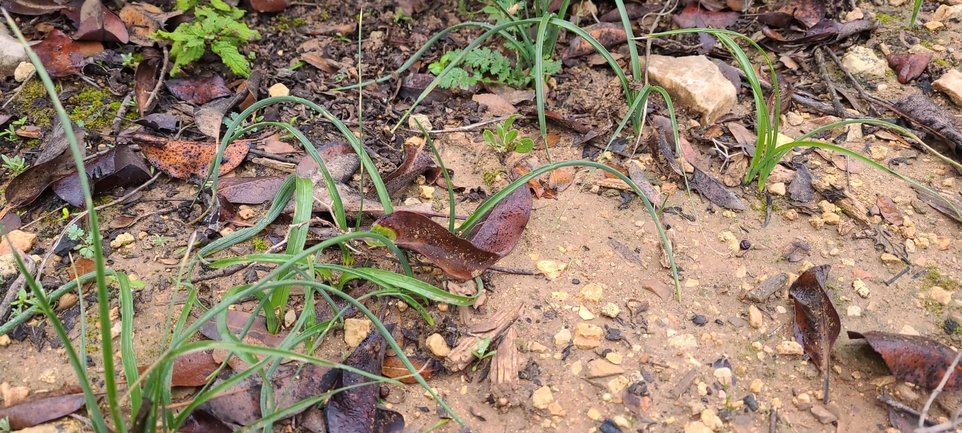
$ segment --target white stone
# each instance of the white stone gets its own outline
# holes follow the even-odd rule
[[[368,319],[363,319],[350,318],[345,319],[344,328],[344,339],[349,348],[355,348],[369,333],[373,326],[372,322]]]
[[[884,77],[888,69],[886,62],[882,60],[870,49],[860,45],[856,45],[849,48],[842,59],[843,65],[852,73],[858,75],[868,75],[880,77]]]
[[[32,63],[28,62],[21,62],[14,71],[14,78],[16,81],[21,83],[27,80],[36,71],[36,67]]]
[[[962,72],[956,69],[952,69],[932,83],[932,88],[946,94],[951,99],[953,103],[959,106],[962,106]]]
[[[704,56],[672,57],[657,55],[652,55],[647,66],[649,75],[653,82],[667,90],[675,106],[685,107],[702,115],[701,124],[706,125],[713,124],[717,118],[729,112],[737,102],[736,88],[720,71],[717,66]]]
[[[427,337],[425,343],[427,347],[435,356],[442,357],[447,357],[451,350],[443,337],[439,333],[434,333]]]
[[[551,390],[548,386],[542,386],[533,393],[532,398],[532,402],[534,407],[538,409],[547,409],[548,407],[554,400],[553,394]]]
[[[277,83],[268,88],[268,92],[271,97],[289,96],[290,92],[288,87],[282,83]]]

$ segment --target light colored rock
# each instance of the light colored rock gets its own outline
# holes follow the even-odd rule
[[[847,316],[850,317],[860,317],[862,312],[862,308],[856,305],[851,305],[847,307]]]
[[[249,206],[245,205],[241,205],[238,209],[237,215],[244,220],[249,220],[255,216],[255,211]]]
[[[906,324],[899,331],[900,334],[909,335],[919,336],[920,335],[919,331],[910,325]]]
[[[828,213],[823,213],[821,217],[826,225],[838,225],[841,221],[840,215],[836,213],[832,212],[826,212]]]
[[[3,400],[3,407],[9,407],[24,400],[29,393],[29,388],[25,386],[11,386],[8,382],[3,382],[0,386],[0,396]]]
[[[32,74],[36,72],[36,67],[32,63],[28,62],[21,62],[14,71],[14,77],[15,81],[21,83],[25,81],[30,78]]]
[[[15,70],[21,62],[28,61],[26,53],[21,44],[14,37],[10,36],[5,26],[0,31],[0,77],[4,77],[13,74]]]
[[[787,192],[787,188],[784,182],[775,182],[767,186],[767,191],[771,194],[777,196],[785,196]]]
[[[952,299],[952,293],[942,288],[942,287],[935,286],[930,289],[929,298],[943,305],[949,305]]]
[[[940,5],[932,16],[932,20],[941,22],[956,21],[962,20],[962,4],[955,5]]]
[[[556,402],[551,402],[548,406],[549,413],[553,416],[557,416],[562,417],[566,415],[566,412],[560,404]]]
[[[368,319],[349,318],[344,321],[344,340],[348,347],[353,348],[357,346],[370,332],[373,326],[372,322]]]
[[[885,61],[882,60],[870,49],[860,45],[855,45],[848,49],[842,59],[842,62],[846,69],[857,75],[867,75],[879,77],[884,77],[888,68]]]
[[[692,348],[697,347],[698,344],[695,336],[691,334],[681,334],[670,337],[668,340],[668,345],[674,349],[683,350]]]
[[[277,83],[273,85],[268,89],[269,96],[273,97],[288,96],[290,95],[290,91],[288,87],[282,83]]]
[[[684,427],[684,433],[713,433],[715,432],[701,421],[694,421],[687,423]]]
[[[882,161],[887,157],[888,148],[884,146],[878,145],[869,147],[871,158],[876,161]]]
[[[594,408],[591,408],[587,411],[586,416],[590,419],[596,421],[601,419],[602,417],[601,412]]]
[[[732,384],[732,380],[733,374],[731,369],[727,367],[722,367],[714,369],[713,375],[720,384],[724,387],[728,387]]]
[[[764,385],[762,380],[755,378],[757,379],[753,379],[749,386],[749,391],[756,394],[760,393],[762,390]]]
[[[584,323],[579,323],[574,330],[574,337],[573,344],[580,349],[592,349],[600,346],[603,333],[603,329],[595,325]]]
[[[612,363],[613,364],[617,365],[621,365],[624,361],[624,357],[620,354],[615,352],[609,352],[605,355],[605,359]]]
[[[685,107],[702,115],[701,125],[712,125],[717,118],[731,111],[737,101],[736,90],[734,86],[720,71],[717,66],[704,56],[672,57],[657,55],[651,55],[647,65],[650,78],[656,84],[666,89],[676,106]]]
[[[536,264],[536,268],[540,271],[550,280],[552,280],[558,277],[563,273],[566,268],[566,263],[560,262],[553,260],[539,260]]]
[[[429,117],[421,112],[417,114],[412,114],[408,119],[408,124],[409,128],[415,131],[420,131],[422,126],[426,130],[432,131],[433,127]]]
[[[66,417],[16,431],[19,433],[81,433],[84,431],[82,423],[75,419]]]
[[[11,342],[11,340],[9,336],[5,334],[1,334],[3,335],[0,335],[0,347],[4,347],[8,346]],[[63,299],[63,297],[60,298]]]
[[[776,347],[776,351],[779,355],[788,356],[798,356],[803,355],[804,351],[801,345],[794,341],[781,341]]]
[[[451,350],[451,349],[446,342],[443,336],[437,333],[434,333],[427,337],[425,341],[425,344],[432,354],[439,357],[447,357]]]
[[[436,188],[429,185],[419,185],[419,194],[422,199],[427,200],[434,200],[434,195]]]
[[[626,388],[631,384],[631,380],[627,377],[622,375],[615,378],[611,380],[607,383],[607,387],[612,395],[620,395],[622,391]]]
[[[529,345],[528,350],[535,353],[544,353],[546,352],[548,348],[544,345],[538,342],[533,342]]]
[[[790,112],[785,113],[786,122],[791,126],[800,126],[804,122],[804,118],[799,114],[793,111],[788,111]]]
[[[46,369],[38,376],[38,380],[45,383],[52,384],[57,383],[57,373],[55,369]]]
[[[701,412],[700,417],[700,421],[707,427],[713,431],[721,430],[724,426],[722,421],[718,415],[711,409],[706,409]]]
[[[12,252],[11,245],[21,251],[28,252],[32,249],[38,235],[31,233],[18,230],[13,230],[7,234],[7,236],[0,241],[0,255],[9,254]],[[9,243],[7,242],[7,238],[9,238]]]
[[[120,234],[116,237],[110,243],[110,247],[115,250],[122,248],[135,242],[135,238],[130,232],[125,232]]]
[[[554,400],[553,394],[549,386],[542,386],[535,391],[532,396],[532,403],[535,408],[540,409],[547,409],[548,407]]]
[[[20,274],[16,264],[16,259],[12,253],[0,255],[0,280],[6,281],[8,278]]]
[[[627,419],[623,416],[621,415],[617,415],[612,418],[613,422],[618,426],[624,429],[627,429],[631,427],[631,425]]]
[[[572,338],[572,334],[570,329],[566,328],[563,328],[553,336],[555,345],[560,347],[564,347],[568,345]]]
[[[752,328],[756,329],[760,329],[763,325],[763,319],[761,311],[754,305],[750,305],[748,309],[748,318],[749,324]]]
[[[578,298],[588,302],[594,302],[596,303],[601,301],[603,297],[604,288],[600,284],[594,283],[590,283],[582,287],[577,296]]]
[[[620,313],[620,307],[616,304],[610,302],[603,306],[600,312],[604,316],[610,318],[617,318]]]
[[[823,406],[819,404],[814,404],[811,409],[811,412],[818,421],[823,424],[829,424],[837,421],[838,420],[837,416],[833,414],[829,411]]]
[[[927,22],[922,25],[931,32],[934,32],[939,29],[944,28],[945,24],[939,21],[931,20]]]
[[[888,253],[884,253],[880,255],[880,260],[885,264],[897,264],[903,262],[898,257],[892,254]]]
[[[581,319],[586,321],[591,320],[595,318],[595,315],[587,308],[581,305],[578,311],[578,314]]]
[[[603,359],[594,359],[588,363],[587,378],[594,378],[605,377],[623,374],[626,370],[622,367],[611,363]]]

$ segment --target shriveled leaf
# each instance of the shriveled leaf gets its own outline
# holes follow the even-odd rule
[[[184,140],[176,140],[140,133],[135,133],[129,138],[135,143],[141,145],[144,154],[152,165],[170,176],[181,179],[205,179],[218,149],[218,142],[199,142]],[[226,174],[235,168],[244,160],[251,146],[256,140],[245,140],[234,140],[224,151],[219,171],[220,175]]]
[[[357,387],[357,385],[373,382],[371,379],[354,372],[342,370],[339,378],[335,383],[335,387],[353,387],[331,396],[324,409],[324,417],[329,433],[352,433],[356,432],[375,433],[376,406],[379,395],[379,387],[375,384]],[[349,357],[345,360],[344,364],[372,374],[378,374],[382,372],[386,343],[379,331],[374,330],[366,337]]]
[[[524,230],[529,219],[533,203],[533,198],[527,187],[523,186],[513,191],[496,205],[465,237],[472,244],[477,248],[494,254],[500,257],[506,256],[514,247]]]
[[[589,34],[606,48],[610,48],[627,41],[627,36],[623,27],[620,23],[618,24],[602,22],[589,27],[585,29]],[[595,48],[581,37],[575,37],[570,44],[563,58],[568,59],[584,56],[595,52]]]
[[[154,131],[175,132],[178,130],[178,125],[179,121],[177,117],[168,113],[151,113],[137,120],[133,122]]]
[[[792,285],[789,290],[789,295],[794,301],[795,312],[793,329],[796,341],[802,346],[813,362],[822,372],[825,377],[824,388],[824,403],[829,400],[829,382],[831,375],[831,354],[841,329],[840,319],[836,310],[825,291],[825,282],[832,265],[821,265],[809,269],[802,273]]]
[[[890,54],[885,57],[890,67],[896,72],[898,81],[902,84],[906,84],[911,81],[919,77],[925,70],[932,59],[934,54],[933,52],[925,53],[908,53]]]
[[[468,279],[476,277],[502,257],[497,254],[479,249],[467,240],[458,237],[431,219],[413,212],[398,211],[378,219],[371,229],[383,234],[399,246],[416,251],[426,257],[437,266],[449,274],[461,279]]]
[[[138,156],[126,145],[119,145],[96,159],[87,163],[85,169],[93,192],[104,192],[119,187],[126,187],[139,185],[151,178],[149,170],[142,158]],[[82,206],[84,202],[84,196],[78,173],[74,173],[56,182],[52,186],[54,192],[66,202],[78,207]]]
[[[218,187],[218,193],[222,196],[229,202],[235,204],[261,204],[273,199],[276,192],[279,187],[283,182],[285,178],[274,176],[264,176],[262,177],[227,177],[219,180]]]
[[[196,109],[194,115],[194,120],[198,130],[209,137],[216,139],[220,137],[220,131],[223,124],[223,120],[227,112],[238,102],[236,98],[222,98],[211,101]]]
[[[194,410],[185,420],[178,430],[179,433],[229,433],[233,431],[229,426],[219,419],[215,417],[205,410]]]
[[[790,16],[805,28],[812,28],[824,18],[826,13],[826,7],[823,0],[785,0],[776,7],[776,12]],[[787,22],[777,27],[787,27],[789,23]]]
[[[382,375],[389,378],[400,378],[401,383],[410,384],[414,384],[418,381],[413,377],[409,377],[412,373],[404,366],[399,357],[395,356],[386,356],[383,361],[382,371]],[[444,368],[442,364],[434,358],[422,356],[408,356],[408,359],[424,379],[428,380],[437,375],[444,373]]]
[[[26,400],[11,406],[0,408],[0,419],[7,419],[12,430],[19,430],[35,426],[48,421],[66,416],[80,409],[84,404],[84,396],[79,387],[75,386],[68,386],[55,391],[33,394]]]
[[[258,148],[268,153],[275,154],[284,154],[295,153],[297,150],[289,144],[279,139],[279,133],[266,138]]]
[[[952,116],[926,96],[919,94],[908,96],[897,101],[894,106],[899,110],[899,114],[941,139],[954,151],[957,156],[962,156],[962,134]]]
[[[43,41],[37,44],[32,47],[49,75],[54,78],[62,78],[72,76],[80,73],[84,60],[78,44],[72,39],[57,28],[49,33]]]
[[[7,209],[11,209],[26,205],[32,202],[48,187],[57,181],[76,171],[75,163],[71,152],[66,151],[68,145],[66,129],[62,127],[59,121],[55,121],[54,129],[44,144],[43,149],[35,164],[12,180],[5,189],[5,195],[7,203]],[[87,148],[83,145],[84,131],[74,124],[73,132],[80,145],[81,153]]]
[[[77,40],[111,42],[126,44],[129,39],[127,30],[123,21],[115,14],[104,6],[100,0],[85,0],[80,10],[80,24],[77,31],[73,37]]]
[[[900,226],[904,221],[896,205],[892,199],[883,195],[879,195],[877,198],[876,204],[882,217],[888,222],[896,226]]]
[[[20,15],[35,16],[56,13],[71,7],[73,2],[66,0],[1,0],[0,5],[11,13]]]
[[[287,331],[282,331],[277,334],[272,334],[267,330],[266,323],[266,319],[262,316],[257,316],[243,340],[246,343],[253,344],[257,344],[269,347],[278,347],[286,337]],[[251,314],[240,311],[229,310],[227,313],[227,328],[233,332],[239,337],[241,332],[250,320]],[[201,334],[211,340],[220,341],[221,337],[218,331],[216,319],[212,319],[201,326],[200,330]]]
[[[119,13],[119,18],[125,23],[128,30],[129,41],[137,45],[145,47],[150,47],[155,45],[156,41],[151,39],[151,35],[159,30],[163,30],[165,22],[170,18],[181,15],[183,13],[177,10],[166,13],[156,6],[146,3],[126,3]]]
[[[320,53],[315,51],[301,53],[300,59],[310,65],[328,74],[335,74],[343,67],[339,63],[324,56]]]
[[[287,8],[289,4],[287,0],[251,0],[251,7],[256,11],[264,13],[278,12],[282,11]]]
[[[173,79],[169,79],[165,81],[165,85],[174,96],[182,101],[198,105],[203,105],[212,100],[230,95],[231,91],[227,86],[222,77],[218,75],[204,77],[197,77],[191,76],[183,78]]]
[[[735,24],[741,14],[739,12],[727,11],[713,11],[702,8],[700,2],[692,2],[679,13],[672,16],[673,21],[681,28],[709,28],[724,29]],[[715,45],[715,37],[703,32],[698,35],[704,49],[709,50]]]
[[[502,309],[493,317],[487,321],[476,324],[469,329],[470,334],[459,339],[458,343],[451,351],[443,362],[446,368],[452,372],[461,371],[476,360],[477,341],[488,338],[495,340],[504,334],[518,318],[523,305],[522,303],[515,307]]]
[[[693,179],[689,182],[691,186],[713,203],[719,206],[736,211],[742,211],[746,209],[745,205],[738,196],[713,177],[699,169],[695,167]]]
[[[150,50],[145,50],[145,59],[139,63],[135,72],[135,77],[134,90],[139,111],[141,117],[146,116],[153,108],[159,98],[156,97],[149,107],[146,105],[151,94],[156,86],[162,60],[157,56],[156,51]]]
[[[962,202],[952,197],[940,197],[914,186],[913,187],[918,197],[918,198],[926,203],[934,209],[960,223],[962,223],[962,220],[959,216],[943,199],[944,198],[950,201],[955,208],[962,211]]]
[[[400,166],[395,171],[388,175],[384,176],[383,180],[389,194],[393,195],[410,184],[414,179],[423,174],[427,183],[433,182],[440,174],[440,169],[435,163],[430,153],[424,149],[425,143],[418,138],[417,140],[408,140],[404,145],[404,160]]]
[[[210,375],[212,374],[219,368],[220,364],[214,361],[210,350],[187,353],[178,357],[174,360],[171,386],[177,387],[184,386],[188,387],[193,386],[201,386],[207,384],[211,379]],[[138,372],[141,374],[149,368],[149,365],[138,367]]]
[[[316,148],[319,155],[329,172],[335,182],[340,183],[346,183],[360,167],[360,160],[351,145],[345,142],[338,141],[326,143]],[[295,172],[298,176],[312,179],[320,175],[318,165],[310,155],[306,155],[297,165]]]
[[[952,348],[929,338],[922,336],[889,333],[872,331],[863,333],[848,331],[849,339],[864,338],[874,350],[881,355],[885,363],[897,379],[913,383],[928,389],[934,389],[938,386],[957,354]],[[962,365],[957,365],[950,375],[943,389],[950,392],[962,389]]]
[[[812,185],[812,175],[805,164],[799,164],[796,172],[796,176],[793,178],[788,187],[788,192],[794,201],[805,203],[808,202],[814,198],[814,189]]]
[[[790,262],[797,262],[802,260],[809,255],[810,247],[802,238],[797,238],[785,246],[782,251],[782,256]]]

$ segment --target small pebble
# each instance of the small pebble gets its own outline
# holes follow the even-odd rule
[[[695,325],[699,326],[703,326],[707,323],[707,319],[706,316],[702,315],[694,315],[691,320]]]
[[[580,280],[576,278],[575,278],[571,281],[573,285],[578,285],[580,284]]]
[[[745,397],[744,397],[743,401],[748,408],[753,412],[758,410],[759,406],[759,404],[754,395],[755,394],[750,394]]]
[[[949,316],[944,322],[942,326],[943,331],[947,334],[950,335],[956,334],[959,330],[959,326],[960,326],[959,322]]]

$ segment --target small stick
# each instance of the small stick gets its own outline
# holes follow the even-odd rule
[[[777,433],[777,419],[778,421],[777,409],[773,408],[772,409],[770,415],[770,423],[769,432],[772,433]]]
[[[35,74],[36,76],[36,71],[35,71],[30,73],[30,74],[21,84],[14,92],[9,99],[6,100],[0,108],[1,109],[5,108],[16,98],[21,94],[25,87],[28,82],[32,79]]]
[[[121,103],[114,117],[115,118],[112,124],[112,134],[117,135],[120,131],[122,121],[125,120],[126,111],[128,110],[128,106],[132,99],[132,92],[128,92],[127,94]]]
[[[540,274],[539,273],[531,270],[520,268],[502,267],[496,266],[492,266],[487,269],[498,272],[509,274],[524,275],[529,275],[531,276]]]
[[[501,116],[494,118],[463,126],[454,128],[438,130],[432,130],[426,131],[430,134],[436,134],[460,132],[468,132],[483,126],[503,121],[511,116]],[[412,130],[408,130],[415,132],[419,132],[421,131]],[[524,118],[524,116],[519,116],[519,119]]]
[[[687,389],[691,384],[697,374],[697,370],[693,368],[686,373],[686,374],[676,386],[669,392],[669,397],[675,400],[679,398],[685,393]]]
[[[840,101],[834,85],[832,82],[825,65],[824,57],[823,53],[824,47],[819,47],[822,49],[816,49],[814,52],[814,59],[819,72],[818,72],[828,89],[831,102],[837,116],[843,119],[846,111]]]
[[[897,280],[902,276],[908,272],[910,268],[907,266],[901,271],[889,280],[885,282],[886,286],[889,286]]]
[[[162,67],[159,75],[158,80],[154,88],[150,94],[143,108],[146,109],[151,106],[158,94],[164,82],[164,78],[168,65],[169,58],[169,54],[166,46],[163,46],[163,58]]]

